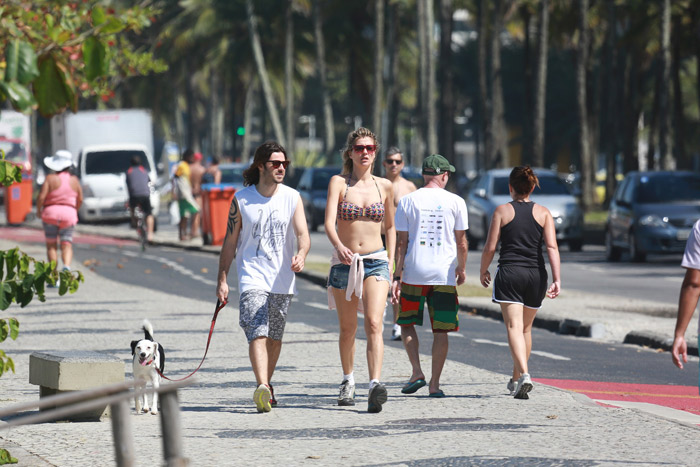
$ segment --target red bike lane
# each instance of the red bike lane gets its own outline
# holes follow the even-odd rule
[[[45,238],[42,230],[22,227],[0,227],[0,238],[21,242],[34,243],[45,243]],[[73,244],[102,245],[133,245],[137,241],[113,238],[75,232],[73,236]]]
[[[616,407],[634,407],[638,404],[651,404],[685,412],[698,416],[697,420],[692,423],[700,424],[700,399],[697,386],[660,385],[654,384],[641,384],[551,379],[535,379],[536,382],[585,395],[600,405]]]

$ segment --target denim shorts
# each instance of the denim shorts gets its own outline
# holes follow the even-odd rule
[[[378,280],[385,280],[391,283],[388,263],[386,260],[368,259],[363,260],[364,272],[363,281],[369,277],[376,276]],[[328,286],[339,289],[346,289],[348,285],[348,278],[350,269],[350,265],[342,264],[338,264],[331,267],[329,274],[327,285]]]

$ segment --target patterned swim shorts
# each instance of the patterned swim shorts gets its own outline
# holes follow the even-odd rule
[[[245,333],[249,343],[259,337],[268,337],[275,340],[281,340],[284,334],[287,312],[293,296],[289,294],[276,294],[261,290],[253,289],[244,291],[240,296],[239,309],[240,314],[239,323]]]
[[[458,309],[458,296],[455,286],[445,285],[413,285],[401,282],[400,310],[397,325],[423,325],[424,307],[427,302],[433,332],[450,332],[459,330]]]

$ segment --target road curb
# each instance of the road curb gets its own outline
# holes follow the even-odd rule
[[[573,335],[579,337],[602,338],[605,333],[605,326],[601,323],[589,323],[571,319],[548,316],[544,313],[538,313],[533,323],[533,327],[543,329],[563,335]],[[470,303],[468,298],[460,297],[460,310],[496,320],[503,321],[501,312],[497,305],[492,306]]]
[[[649,331],[630,331],[625,337],[623,343],[636,345],[658,349],[662,349],[666,351],[672,351],[673,338],[665,337]],[[699,356],[698,346],[696,342],[688,341],[687,346],[688,355]]]

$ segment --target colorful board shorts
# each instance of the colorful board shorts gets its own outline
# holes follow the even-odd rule
[[[458,297],[455,285],[413,285],[401,282],[400,309],[397,324],[404,326],[413,325],[423,326],[424,307],[427,301],[429,314],[433,332],[451,332],[459,330],[458,307]]]
[[[199,212],[199,209],[188,201],[184,199],[179,199],[178,204],[180,213],[180,217],[183,218],[193,215]]]
[[[529,308],[539,309],[546,294],[548,277],[546,269],[534,268],[510,265],[503,265],[498,267],[493,284],[492,301],[496,303],[510,303],[519,304]]]
[[[268,337],[274,340],[281,340],[284,333],[288,309],[293,297],[293,294],[278,294],[256,289],[244,291],[240,296],[239,307],[239,324],[244,331],[249,343],[260,337]]]

